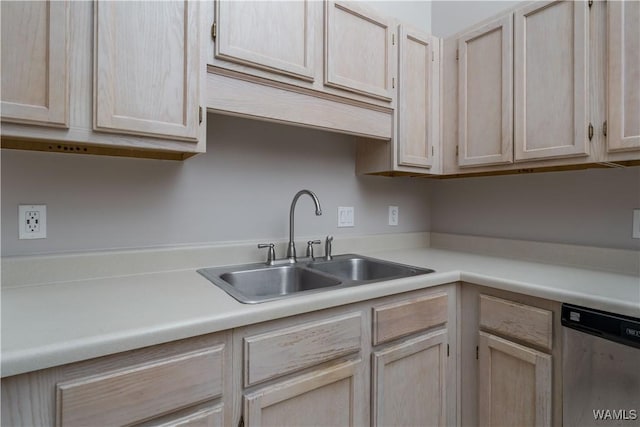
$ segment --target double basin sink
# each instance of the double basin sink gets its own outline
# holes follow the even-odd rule
[[[200,269],[199,273],[242,303],[259,303],[292,296],[348,287],[430,273],[434,270],[415,267],[352,254],[334,256],[331,260],[299,260],[296,264],[268,265],[262,263]]]

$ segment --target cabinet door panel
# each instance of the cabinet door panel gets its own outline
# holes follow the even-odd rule
[[[1,5],[2,25],[1,24],[2,76],[1,96],[2,100],[2,120],[7,121],[68,127],[69,117],[69,77],[68,73],[69,5],[67,1],[3,1]]]
[[[432,115],[431,103],[433,94],[432,90],[434,59],[434,38],[408,29],[401,25],[399,29],[399,71],[398,86],[399,96],[398,119],[399,125],[398,132],[399,164],[407,166],[430,167],[433,163],[431,151]]]
[[[439,426],[448,425],[446,418],[446,388],[447,330],[443,330],[418,337],[374,353],[373,358],[373,426],[416,426],[420,425]]]
[[[515,425],[520,426],[551,426],[552,402],[552,356],[480,331],[479,342],[479,424],[485,426]]]
[[[342,89],[388,101],[392,100],[390,47],[391,43],[391,28],[388,20],[377,16],[367,10],[351,3],[327,1],[326,6],[325,41],[325,85]]]
[[[588,2],[578,1],[553,1],[549,2],[537,2],[517,10],[515,14],[515,68],[516,72],[515,117],[515,160],[526,160],[585,155],[589,154],[587,107],[588,39]]]
[[[608,122],[608,151],[613,152],[640,149],[640,2],[636,1],[607,2],[608,14],[608,98],[609,113]]]
[[[459,146],[458,162],[460,166],[488,165],[512,163],[513,138],[512,134],[513,124],[513,40],[513,16],[509,15],[499,20],[488,24],[462,36],[458,42],[459,68],[458,78],[459,96]]]
[[[368,421],[366,417],[368,394],[364,390],[364,378],[365,372],[362,360],[353,360],[325,368],[319,369],[284,382],[247,394],[244,399],[244,412],[246,426],[266,426],[293,427],[314,426],[365,425]]]
[[[198,3],[185,1],[147,2],[130,2],[98,1],[95,5],[95,38],[94,99],[95,129],[110,132],[143,134],[175,139],[196,140],[198,136],[199,68]]]
[[[289,75],[310,81],[314,78],[315,15],[313,9],[317,5],[309,0],[299,1],[217,1],[217,37],[215,47],[216,58],[222,59]]]

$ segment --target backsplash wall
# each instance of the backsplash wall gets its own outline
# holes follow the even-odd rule
[[[2,176],[2,256],[125,248],[137,248],[248,240],[254,241],[285,240],[288,236],[288,217],[291,200],[298,190],[307,188],[317,193],[324,215],[315,217],[312,200],[304,195],[298,202],[296,217],[296,237],[301,242],[309,237],[322,238],[329,233],[338,236],[423,231],[429,230],[429,180],[407,178],[355,177],[355,140],[350,136],[219,115],[208,114],[208,152],[182,162],[1,150]],[[17,220],[18,204],[47,204],[48,237],[42,240],[18,240]],[[336,228],[338,206],[355,206],[355,228]],[[393,227],[387,225],[388,205],[399,205],[400,225]]]
[[[486,177],[479,177],[444,180],[434,183],[431,194],[431,227],[430,231],[583,245],[624,249],[640,250],[640,239],[632,239],[632,210],[640,208],[640,166],[623,169],[600,169]]]

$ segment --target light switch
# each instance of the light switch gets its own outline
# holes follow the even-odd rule
[[[338,207],[338,222],[337,227],[354,227],[354,207]]]

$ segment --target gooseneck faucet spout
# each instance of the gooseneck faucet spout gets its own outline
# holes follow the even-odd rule
[[[316,195],[311,190],[303,189],[296,194],[293,199],[291,204],[290,211],[290,219],[289,223],[290,227],[289,239],[287,253],[287,258],[292,262],[296,262],[296,251],[294,239],[294,216],[296,204],[299,197],[305,194],[309,195],[313,199],[315,206],[315,214],[318,216],[322,215],[322,213],[319,200]]]

